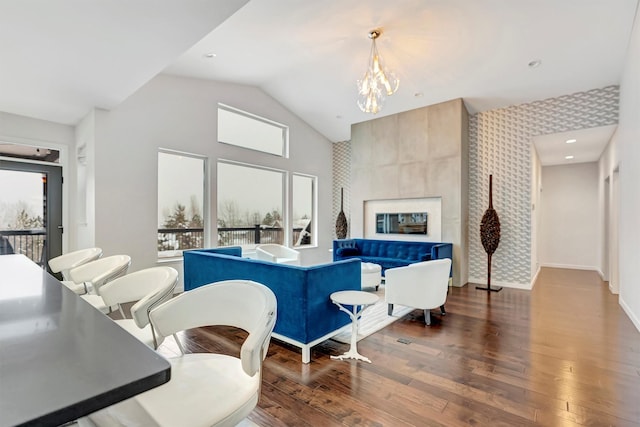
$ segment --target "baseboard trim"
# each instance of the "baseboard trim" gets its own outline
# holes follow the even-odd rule
[[[560,268],[566,269],[585,270],[595,271],[599,272],[598,268],[594,266],[578,265],[567,264],[545,263],[541,263],[539,267]]]
[[[538,266],[538,267],[535,274],[534,275],[530,283],[530,287],[532,290],[534,286],[538,276],[541,270],[541,266]]]
[[[621,296],[620,298],[619,296],[619,304],[623,309],[638,331],[640,332],[640,319],[637,318],[631,309],[626,303]]]

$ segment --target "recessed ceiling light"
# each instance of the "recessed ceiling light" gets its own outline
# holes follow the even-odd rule
[[[574,156],[572,155],[567,155],[569,156],[565,156],[566,161],[567,160],[571,160],[574,159]]]
[[[216,57],[217,55],[217,54],[213,52],[209,52],[204,54],[203,53],[203,57],[207,59],[211,59]]]
[[[571,144],[577,142],[577,140],[575,139],[570,139],[566,140],[567,145],[568,144]]]
[[[539,59],[535,59],[537,60],[533,60],[528,63],[528,67],[531,68],[536,68],[540,66],[541,64],[541,60]]]

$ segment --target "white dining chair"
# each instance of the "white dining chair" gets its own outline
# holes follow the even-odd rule
[[[47,262],[52,273],[60,273],[64,281],[71,281],[69,274],[69,270],[92,261],[99,259],[102,255],[103,252],[101,248],[93,247],[70,252],[53,258]],[[81,293],[84,293],[84,285],[77,288]]]
[[[248,332],[237,357],[227,355],[207,353],[184,354],[170,360],[172,368],[170,382],[78,420],[80,426],[115,426],[122,425],[182,427],[199,426],[235,426],[247,416],[257,404],[260,392],[262,363],[266,355],[276,318],[276,298],[272,291],[264,285],[255,282],[242,280],[231,280],[206,285],[183,293],[162,304],[150,312],[151,322],[160,342],[166,337],[187,329],[213,325],[223,325],[237,327]]]
[[[104,313],[108,313],[111,309],[104,302],[100,294],[100,287],[113,280],[126,274],[131,262],[131,258],[127,255],[111,255],[79,266],[69,270],[69,273],[73,286],[82,285],[87,292],[79,296]],[[68,286],[66,282],[62,283]]]
[[[115,320],[116,323],[145,344],[151,347],[155,347],[155,342],[153,330],[149,320],[149,312],[154,308],[172,297],[178,280],[178,271],[170,266],[160,266],[140,270],[117,278],[107,283],[100,288],[100,295],[106,307],[116,307],[123,318]],[[125,314],[122,304],[135,302],[129,309],[130,317]]]
[[[261,260],[284,264],[300,265],[300,255],[299,251],[287,247],[279,244],[261,244],[256,247],[256,257]]]

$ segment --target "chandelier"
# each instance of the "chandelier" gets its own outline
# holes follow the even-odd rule
[[[369,37],[372,41],[371,51],[367,70],[362,79],[357,81],[357,85],[359,94],[357,103],[360,109],[366,113],[378,113],[382,108],[386,97],[395,93],[399,85],[399,81],[395,74],[385,67],[381,57],[378,52],[376,44],[376,40],[381,34],[381,29],[376,29],[369,32]]]

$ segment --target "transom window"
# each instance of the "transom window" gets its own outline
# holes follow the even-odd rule
[[[288,127],[278,123],[234,108],[223,104],[218,104],[218,142],[237,146],[283,157],[287,157]]]

